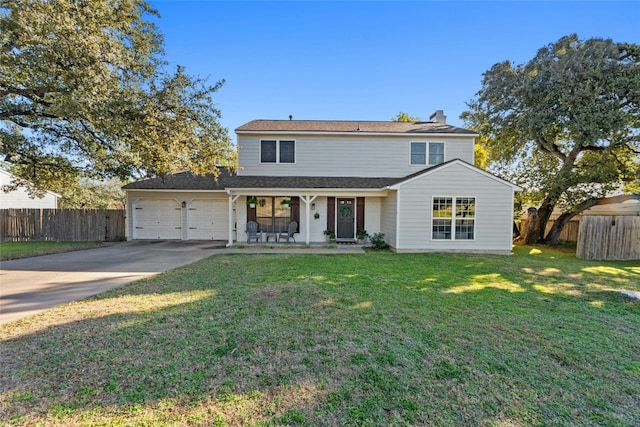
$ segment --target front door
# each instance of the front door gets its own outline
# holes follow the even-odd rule
[[[337,224],[336,239],[344,239],[353,240],[355,237],[355,203],[353,198],[337,198]]]

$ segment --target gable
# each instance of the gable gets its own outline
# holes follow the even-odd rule
[[[508,187],[513,191],[522,191],[522,188],[491,173],[470,164],[459,159],[455,159],[430,168],[422,170],[404,178],[389,188],[394,189],[399,189],[403,186],[422,179],[427,178],[436,180],[443,178],[446,182],[446,175],[459,174],[475,186],[480,185],[477,179],[488,180]]]

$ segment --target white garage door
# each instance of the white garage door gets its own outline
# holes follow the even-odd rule
[[[188,218],[188,238],[191,240],[204,240],[223,239],[227,236],[221,235],[222,229],[226,229],[227,205],[226,200],[196,199],[189,204],[187,212]]]
[[[134,239],[167,239],[176,240],[182,238],[182,210],[180,205],[176,200],[170,199],[143,199],[138,201],[134,207]]]

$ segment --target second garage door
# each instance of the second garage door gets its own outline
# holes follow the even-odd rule
[[[193,240],[202,240],[225,239],[226,234],[228,211],[226,200],[198,199],[194,199],[188,206],[187,214],[188,232],[188,239]]]

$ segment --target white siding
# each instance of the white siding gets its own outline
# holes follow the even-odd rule
[[[402,177],[417,172],[427,166],[410,165],[410,142],[445,142],[445,161],[458,158],[472,164],[474,157],[473,145],[474,137],[446,137],[434,135],[427,138],[420,136],[394,136],[340,135],[336,136],[282,135],[276,136],[240,135],[238,139],[239,154],[238,161],[239,166],[238,175],[291,176],[343,176],[366,177]],[[260,139],[294,139],[296,143],[296,164],[260,163]]]
[[[369,235],[380,232],[381,226],[381,211],[382,199],[378,197],[369,197],[365,199],[365,229]]]
[[[0,209],[53,209],[57,208],[57,195],[47,191],[42,198],[36,197],[32,199],[24,188],[19,188],[13,191],[6,193],[0,188]],[[11,183],[12,175],[4,171],[0,171],[0,187]]]
[[[409,250],[458,251],[485,251],[507,253],[511,251],[512,239],[513,204],[513,191],[511,187],[479,172],[459,164],[453,164],[402,185],[399,190],[400,197],[399,242],[398,251]],[[457,197],[476,197],[475,240],[471,241],[431,240],[432,201],[434,196]]]
[[[387,197],[381,200],[381,211],[380,232],[384,233],[386,243],[395,248],[396,246],[396,235],[397,201],[398,193],[395,191],[390,191]]]

